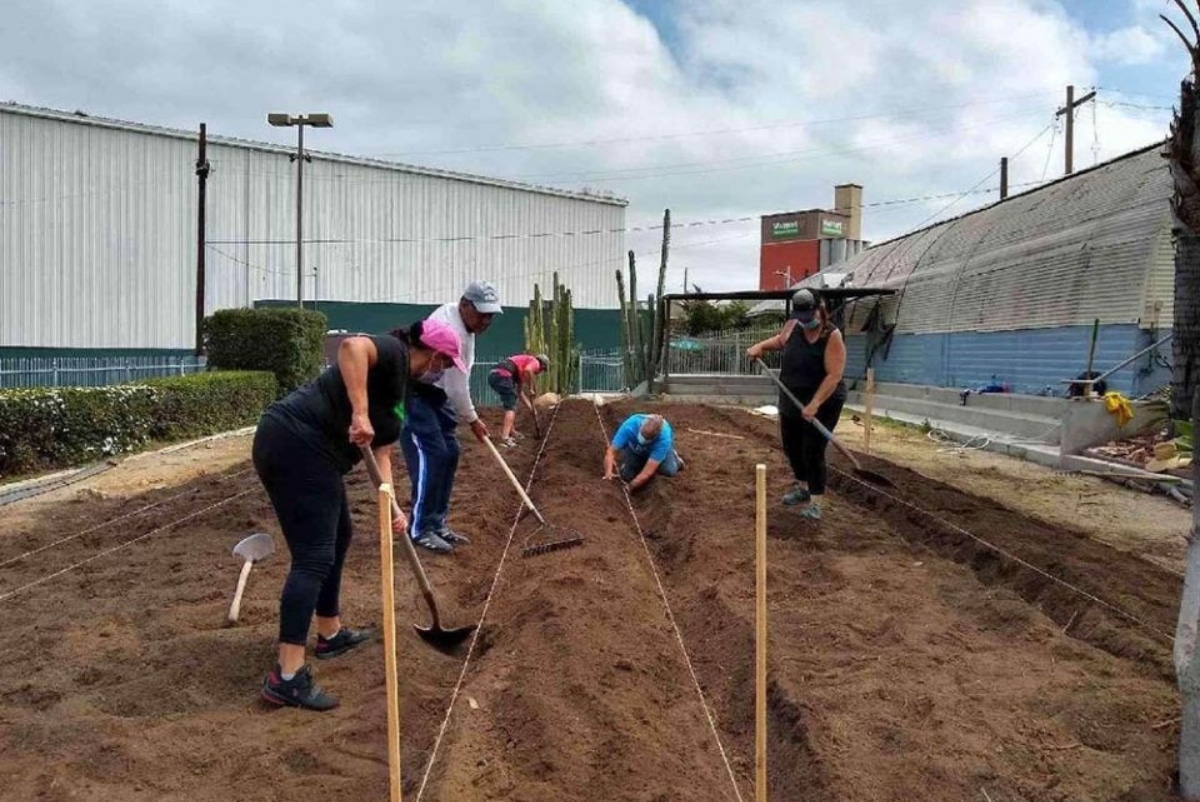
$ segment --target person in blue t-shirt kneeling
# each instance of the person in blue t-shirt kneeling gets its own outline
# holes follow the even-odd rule
[[[672,429],[662,416],[650,414],[634,414],[627,418],[616,431],[606,453],[604,463],[604,479],[614,479],[618,474],[631,491],[644,487],[655,475],[674,476],[685,466],[674,447]]]

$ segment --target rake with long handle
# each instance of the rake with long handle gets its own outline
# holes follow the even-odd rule
[[[576,532],[549,524],[531,500],[510,468],[490,438],[484,438],[485,443],[518,493],[524,504],[535,516],[542,529],[552,533],[558,533],[555,540],[523,548],[521,555],[527,557],[583,544],[583,537]]]
[[[888,479],[880,474],[863,468],[855,456],[836,439],[830,430],[814,417],[806,421],[812,425],[852,464],[855,475],[864,480],[874,484],[886,487],[894,487],[893,483]],[[796,397],[768,367],[760,358],[755,358],[756,362],[764,374],[768,376],[795,406],[802,410],[804,406]]]

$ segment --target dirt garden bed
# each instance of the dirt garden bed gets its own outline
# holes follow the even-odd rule
[[[1173,631],[1180,579],[1169,570],[1074,532],[881,461],[871,463],[899,485],[891,499],[838,474],[820,526],[771,507],[771,798],[782,800],[1167,800],[1175,757],[1177,703],[1165,635]],[[521,520],[501,566],[519,502],[482,446],[467,443],[452,520],[474,540],[452,558],[428,557],[425,563],[453,623],[477,621],[493,587],[488,613],[470,660],[431,651],[403,624],[399,633],[405,798],[436,800],[728,800],[753,798],[753,467],[768,464],[773,502],[787,483],[772,424],[737,411],[667,404],[688,469],[634,497],[637,526],[618,487],[599,479],[603,438],[632,407],[561,406],[536,472],[531,494],[547,518],[583,532],[584,546],[525,559],[518,553],[536,524]],[[282,555],[255,568],[237,629],[220,626],[238,568],[228,550],[242,537],[261,528],[283,545],[265,496],[245,464],[135,496],[41,505],[35,513],[0,510],[0,607],[9,623],[0,658],[0,798],[25,800],[380,799],[387,791],[382,647],[316,666],[319,680],[342,698],[342,707],[326,715],[263,708],[256,690],[272,660],[278,592],[287,566]],[[358,533],[347,567],[343,613],[351,623],[380,620],[374,499],[363,472],[350,479]],[[415,584],[397,562],[399,621],[427,621]],[[529,477],[539,442],[505,452],[518,476]],[[18,560],[17,556],[122,516],[131,517]],[[218,504],[222,505],[161,532],[155,529]],[[100,552],[142,535],[146,539],[103,557]]]

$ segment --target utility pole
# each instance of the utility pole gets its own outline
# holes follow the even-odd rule
[[[1008,195],[1008,157],[1002,157],[1000,164],[1000,200],[1006,199]]]
[[[302,251],[303,207],[302,203],[303,195],[303,167],[305,159],[303,136],[304,125],[297,125],[298,133],[298,150],[293,159],[297,163],[296,218],[296,254],[297,276],[297,302],[299,307],[303,309],[303,270]]]
[[[683,290],[685,294],[689,292],[688,273],[688,268],[685,266],[684,271]]]
[[[1074,112],[1076,108],[1094,98],[1097,93],[1093,90],[1076,101],[1074,97],[1075,88],[1072,84],[1066,88],[1066,105],[1056,112],[1056,117],[1065,116],[1066,123],[1065,128],[1065,175],[1071,175],[1073,171],[1074,125]]]
[[[200,123],[198,154],[195,169],[198,180],[197,262],[195,305],[195,352],[197,356],[203,354],[203,323],[205,315],[206,267],[205,257],[206,241],[206,182],[211,169],[206,157],[206,123]]]

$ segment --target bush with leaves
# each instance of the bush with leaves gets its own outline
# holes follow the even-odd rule
[[[275,397],[275,378],[269,372],[215,372],[107,387],[22,388],[0,391],[0,476],[78,465],[139,449],[151,441],[167,441],[210,434],[254,423],[262,411]]]
[[[209,366],[218,370],[269,371],[276,376],[280,398],[315,377],[324,367],[324,342],[328,326],[327,319],[323,313],[295,308],[223,309],[205,319],[205,343]]]

